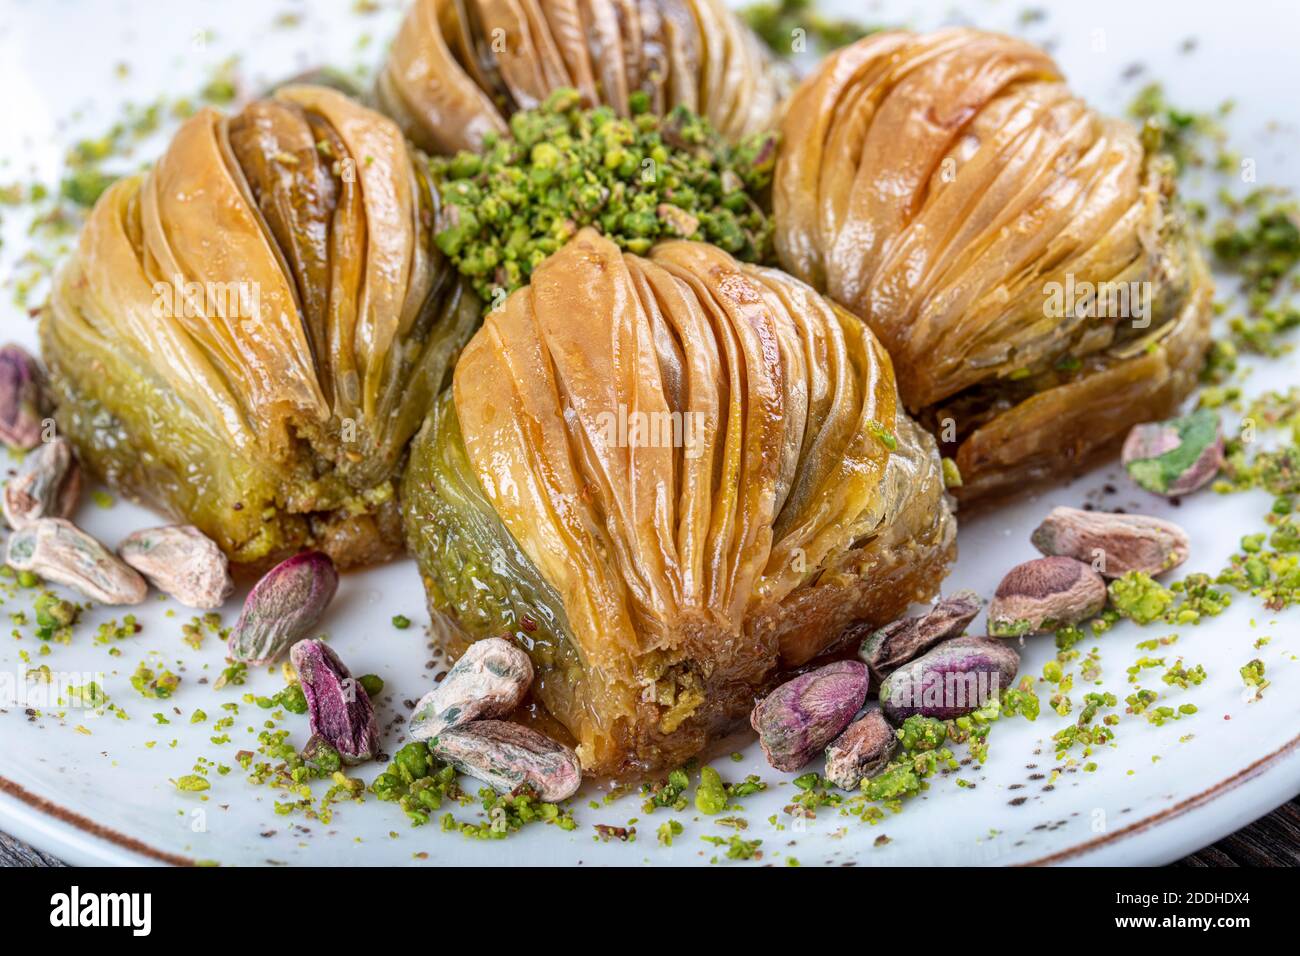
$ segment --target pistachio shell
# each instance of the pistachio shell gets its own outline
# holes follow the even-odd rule
[[[488,638],[472,644],[451,669],[441,683],[420,700],[410,721],[409,734],[417,740],[427,740],[448,730],[478,719],[506,716],[521,703],[532,683],[534,672],[528,655],[512,643],[501,638]]]
[[[75,510],[81,487],[81,472],[70,443],[62,437],[55,437],[52,441],[39,444],[24,457],[15,476],[5,484],[2,495],[3,514],[10,527],[18,529],[42,517],[69,518]]]
[[[524,785],[530,786],[544,801],[553,802],[571,797],[581,785],[581,766],[576,753],[571,749],[523,725],[500,720],[481,720],[445,732],[429,742],[430,751],[459,771],[487,783],[499,792],[508,793]]]
[[[318,736],[335,749],[345,763],[355,765],[371,759],[378,750],[378,728],[372,704],[363,686],[356,680],[331,648],[318,639],[301,640],[292,646],[290,655],[307,701],[310,729],[313,736]]]
[[[220,608],[233,590],[233,582],[229,573],[226,556],[214,542],[193,525],[170,525],[133,532],[119,546],[119,554],[126,563],[144,575],[153,586],[186,606],[201,609]]]
[[[761,746],[770,764],[778,770],[791,771],[801,768],[813,759],[848,725],[865,701],[869,683],[869,673],[865,664],[857,661],[837,661],[801,675],[779,686],[756,706],[751,714],[751,726],[758,732]]]
[[[9,538],[7,562],[16,569],[32,571],[42,578],[74,588],[93,600],[104,604],[129,605],[142,603],[147,595],[147,586],[143,578],[106,549],[102,544],[63,518],[41,518],[15,531]]]
[[[338,575],[332,560],[322,552],[312,551],[295,555],[271,569],[252,589],[228,641],[229,655],[236,660],[256,665],[273,662],[316,627],[337,590]]]
[[[881,707],[886,717],[896,724],[915,714],[946,720],[956,718],[979,708],[1011,685],[1019,666],[1019,654],[1006,642],[984,637],[958,637],[939,645],[928,653],[893,672],[881,686],[879,696]]]

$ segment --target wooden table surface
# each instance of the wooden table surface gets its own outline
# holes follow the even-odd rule
[[[1300,866],[1300,796],[1262,819],[1213,845],[1172,864],[1177,867],[1264,866]],[[0,866],[61,866],[65,864],[0,832]]]

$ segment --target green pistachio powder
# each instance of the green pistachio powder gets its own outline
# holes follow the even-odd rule
[[[490,308],[526,282],[533,269],[584,226],[593,225],[622,248],[641,255],[656,241],[671,238],[707,241],[746,261],[764,261],[772,255],[772,222],[756,200],[770,184],[776,152],[776,134],[762,134],[731,148],[705,120],[680,106],[663,118],[649,114],[649,97],[641,92],[631,96],[632,118],[621,119],[609,108],[582,110],[577,90],[555,91],[538,110],[517,112],[510,119],[510,136],[488,135],[482,154],[462,152],[451,158],[434,158],[429,163],[442,200],[436,243]]]
[[[1076,681],[1096,685],[1102,672],[1098,647],[1083,654],[1078,646],[1126,618],[1139,625],[1188,626],[1225,610],[1233,592],[1249,594],[1277,612],[1300,600],[1300,388],[1244,399],[1242,355],[1279,356],[1293,347],[1282,334],[1300,324],[1295,298],[1300,260],[1300,213],[1290,196],[1266,187],[1239,198],[1224,191],[1218,199],[1229,214],[1211,228],[1210,247],[1219,268],[1239,277],[1246,307],[1237,315],[1218,305],[1223,327],[1203,370],[1200,408],[1233,410],[1242,416],[1242,433],[1227,442],[1227,462],[1212,489],[1221,495],[1260,488],[1274,503],[1217,575],[1193,574],[1167,587],[1138,572],[1110,582],[1110,606],[1093,621],[1056,632],[1057,653],[1037,680],[1029,675],[973,713],[949,722],[912,716],[900,727],[898,754],[854,794],[838,790],[816,773],[798,775],[785,817],[812,817],[821,809],[877,825],[940,775],[957,775],[964,764],[985,762],[992,725],[1007,716],[1039,717],[1041,684],[1053,712],[1074,719],[1051,737],[1061,770],[1096,770],[1092,757],[1114,740],[1121,713],[1161,724],[1195,715],[1196,705],[1176,697],[1207,679],[1205,669],[1172,652],[1180,637],[1169,633],[1137,645],[1145,653],[1127,672],[1130,694],[1091,690],[1071,699]],[[762,202],[770,182],[775,142],[766,136],[728,147],[704,120],[682,109],[658,119],[635,97],[633,118],[620,119],[606,109],[582,110],[573,91],[560,91],[539,110],[513,116],[509,135],[489,142],[484,154],[430,160],[443,197],[436,242],[491,308],[582,225],[594,225],[628,251],[643,253],[658,239],[673,237],[713,242],[744,260],[770,258],[772,226]],[[214,746],[229,746],[237,729],[251,738],[227,763],[202,757],[172,783],[181,791],[201,795],[238,765],[249,782],[278,790],[275,811],[330,822],[334,804],[373,797],[398,804],[411,822],[482,839],[501,839],[537,821],[573,831],[578,825],[570,808],[542,802],[527,791],[503,796],[487,788],[465,793],[456,772],[417,741],[403,746],[369,786],[345,773],[338,755],[326,746],[299,752],[282,723],[306,712],[306,699],[290,668],[280,693],[221,700],[245,681],[246,667],[231,661],[211,684],[215,718],[199,707],[178,721],[207,727]],[[21,259],[14,302],[25,309],[75,235],[86,210],[119,175],[108,168],[172,122],[193,114],[195,99],[181,99],[132,108],[103,137],[76,143],[57,191],[42,184],[0,186],[0,207],[28,207],[34,248]],[[641,787],[642,813],[697,813],[734,834],[700,837],[717,851],[711,860],[761,860],[763,840],[744,838],[743,798],[769,788],[757,775],[728,783],[715,767],[690,764]],[[1142,90],[1132,107],[1148,149],[1172,154],[1180,169],[1208,168],[1227,174],[1238,166],[1215,119],[1172,108],[1156,84]],[[10,612],[14,640],[37,639],[36,658],[72,641],[82,607],[43,589],[35,575],[0,566],[0,603],[30,602],[31,611]],[[870,31],[855,24],[820,18],[805,0],[751,6],[745,16],[778,54],[787,55],[797,26],[823,51]],[[142,699],[170,701],[183,683],[156,653],[136,666],[128,682]],[[129,721],[128,713],[93,682],[68,689],[59,706],[79,705]],[[229,635],[218,614],[206,614],[181,625],[180,638],[194,650]],[[224,105],[236,97],[235,60],[221,64],[196,100]],[[132,615],[99,625],[92,640],[120,658],[120,641],[142,630]],[[1265,665],[1256,655],[1239,669],[1243,686],[1257,697],[1269,686]],[[623,826],[597,823],[595,839],[636,841],[635,818]],[[51,682],[51,668],[22,649],[30,683]],[[657,843],[669,847],[685,828],[671,818],[656,828]],[[382,693],[382,681],[370,674],[359,680],[372,697]],[[151,728],[168,727],[177,711],[153,713]],[[478,804],[478,814],[461,820],[450,809]],[[179,747],[164,731],[145,746]],[[1208,221],[1205,205],[1188,202],[1194,220]],[[597,811],[625,792],[615,790],[589,806]],[[766,821],[777,833],[787,828],[781,814]],[[279,17],[277,28],[296,27],[298,18]],[[399,613],[391,621],[401,631],[411,622]],[[320,779],[331,785],[319,796],[310,785]]]

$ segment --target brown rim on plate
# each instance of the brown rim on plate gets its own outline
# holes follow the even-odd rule
[[[1017,865],[1030,867],[1054,865],[1088,853],[1176,818],[1211,801],[1268,770],[1271,765],[1300,747],[1300,734],[1279,748],[1211,787],[1158,812],[1115,831],[1048,855]],[[135,838],[127,836],[32,793],[0,775],[0,791],[16,797],[34,808],[130,851],[170,865],[179,866],[197,866],[193,859],[156,849]]]
[[[1101,848],[1117,841],[1178,817],[1209,802],[1242,784],[1262,774],[1274,763],[1300,746],[1300,736],[1296,736],[1275,751],[1253,762],[1238,772],[1214,785],[1165,809],[1112,832],[1097,837],[1082,843],[1019,865],[1024,866],[1044,866],[1058,864]]]
[[[174,866],[197,866],[196,862],[190,858],[156,849],[135,838],[123,834],[86,817],[62,807],[45,798],[33,793],[0,775],[0,792],[13,796],[34,808],[64,822],[69,823],[88,833],[143,856]]]

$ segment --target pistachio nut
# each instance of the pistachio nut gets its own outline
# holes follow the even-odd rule
[[[1019,636],[1045,631],[1091,618],[1104,608],[1107,597],[1106,583],[1089,565],[1070,557],[1055,556],[1035,559],[1016,566],[1001,581],[989,606],[989,632],[998,637]]]
[[[512,722],[488,719],[473,722],[445,732],[428,742],[429,749],[434,755],[452,765],[457,770],[485,783],[502,793],[509,793],[524,785],[533,789],[543,801],[554,802],[571,797],[581,785],[581,766],[576,753],[570,748],[551,739],[528,727]]]
[[[342,768],[344,763],[338,751],[322,735],[314,734],[308,740],[299,755],[307,767],[316,775],[331,775]]]
[[[1131,429],[1122,448],[1122,462],[1130,477],[1144,489],[1168,497],[1177,497],[1191,493],[1211,481],[1222,466],[1224,459],[1224,445],[1218,413],[1211,409],[1201,408],[1189,415],[1164,421],[1140,424]]]
[[[1031,535],[1031,542],[1043,555],[1069,557],[1087,563],[1105,578],[1118,578],[1131,571],[1140,571],[1154,576],[1178,566],[1188,558],[1190,542],[1186,532],[1176,524],[1150,516],[1089,511],[1066,507],[1055,507]]]
[[[16,475],[7,482],[2,492],[2,505],[5,518],[11,528],[18,529],[42,517],[69,518],[75,510],[81,488],[81,472],[70,443],[62,437],[55,437],[52,441],[40,443],[23,458]]]
[[[901,619],[867,634],[860,644],[858,656],[868,666],[874,683],[879,684],[889,673],[943,641],[960,635],[982,609],[983,601],[974,591],[964,590],[940,601],[926,614]]]
[[[226,556],[213,541],[192,525],[170,525],[133,532],[119,545],[118,552],[123,560],[142,574],[156,588],[186,606],[201,609],[219,609],[233,590],[233,582],[229,573]]]
[[[532,683],[534,672],[528,655],[511,642],[501,638],[489,638],[472,643],[438,686],[419,701],[410,722],[409,735],[418,740],[427,740],[448,730],[478,719],[506,716],[521,703]]]
[[[49,411],[49,403],[45,391],[44,375],[35,359],[19,346],[10,344],[0,348],[0,442],[14,450],[28,450],[34,448],[41,442],[43,421]]]
[[[843,731],[826,749],[825,778],[843,790],[856,790],[864,777],[872,776],[884,768],[897,749],[898,740],[894,731],[878,707],[872,707]]]
[[[371,701],[362,683],[353,677],[334,651],[319,639],[307,639],[295,643],[290,652],[291,661],[297,671],[302,689],[307,701],[310,731],[336,750],[344,763],[354,765],[370,760],[378,750],[378,726]]]
[[[240,616],[228,640],[229,655],[237,661],[257,665],[273,662],[317,625],[337,590],[338,574],[332,560],[324,552],[310,551],[293,556],[273,568],[257,582],[246,599]]]
[[[858,661],[836,661],[803,674],[781,685],[757,704],[751,714],[751,725],[758,733],[761,746],[770,764],[778,770],[793,771],[807,764],[844,730],[865,702],[869,683],[869,673],[866,665]]]
[[[656,208],[656,216],[670,228],[671,234],[684,238],[689,238],[695,235],[699,228],[700,222],[699,218],[670,203],[660,203]]]
[[[44,579],[72,587],[96,602],[113,605],[131,605],[143,602],[147,594],[147,586],[143,578],[106,549],[101,543],[63,518],[40,518],[13,532],[8,543],[7,561],[14,569],[31,571]]]
[[[949,640],[891,673],[880,687],[879,698],[883,713],[895,725],[914,715],[946,720],[959,717],[983,706],[1011,685],[1019,666],[1019,654],[1006,642],[983,637],[966,636]]]

